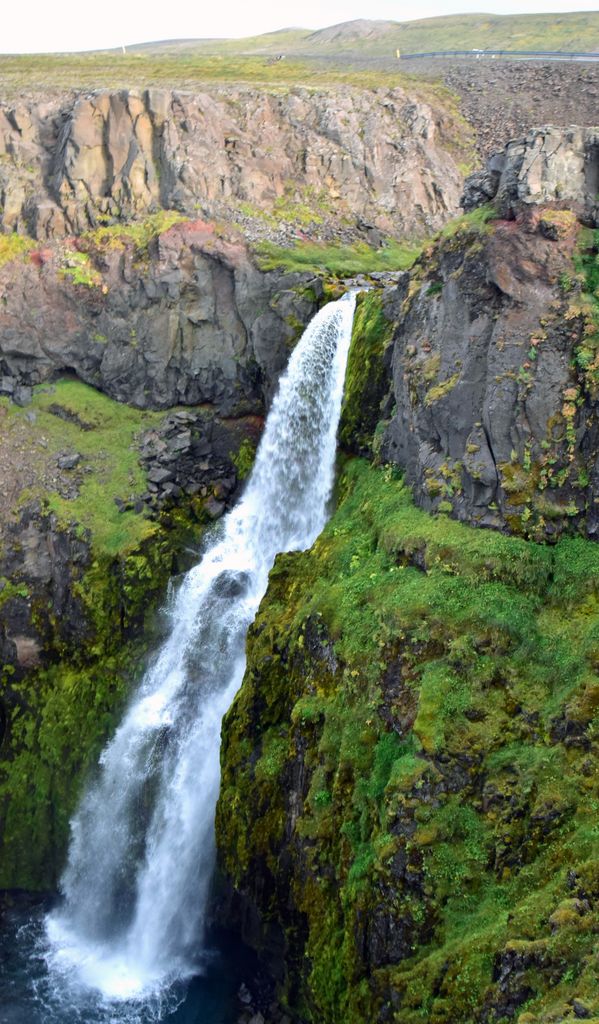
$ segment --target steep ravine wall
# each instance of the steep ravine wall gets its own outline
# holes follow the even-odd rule
[[[398,1024],[484,1024],[596,1019],[599,1009],[594,943],[599,920],[599,877],[597,873],[597,714],[599,706],[599,548],[588,540],[567,537],[552,547],[434,517],[415,508],[408,489],[390,467],[375,468],[353,459],[341,474],[338,508],[311,552],[280,557],[249,639],[247,670],[241,690],[225,720],[222,751],[223,780],[216,821],[220,863],[225,879],[219,915],[260,952],[278,982],[280,998],[292,1021],[325,1024],[383,1022]]]
[[[312,552],[280,558],[249,642],[247,678],[224,726],[222,790],[217,825],[223,882],[219,915],[265,955],[292,1019],[312,1024],[533,1022],[599,1016],[591,944],[597,925],[595,777],[598,650],[597,547],[582,535],[594,533],[596,428],[595,236],[583,233],[587,209],[552,195],[540,207],[515,201],[502,211],[477,211],[447,231],[397,287],[360,300],[341,434],[344,449],[370,458],[350,461],[340,478],[336,513]],[[52,887],[64,853],[69,810],[144,658],[139,631],[151,635],[153,605],[185,546],[196,547],[201,530],[234,497],[238,470],[247,469],[261,411],[298,329],[323,297],[318,282],[309,276],[263,275],[248,264],[244,252],[196,221],[153,233],[148,244],[98,229],[80,245],[57,238],[5,272],[3,359],[5,387],[24,407],[0,400],[3,431],[14,431],[11,456],[22,454],[19,473],[41,466],[15,507],[3,513],[3,654],[0,886]],[[121,401],[116,402],[75,380],[56,380],[65,369]],[[47,505],[30,503],[32,485],[50,493]]]

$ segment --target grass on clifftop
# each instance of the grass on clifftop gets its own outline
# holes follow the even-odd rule
[[[402,87],[424,100],[442,102],[444,106],[455,109],[455,100],[451,92],[441,84],[426,82],[407,73],[405,67],[388,70],[363,70],[335,65],[314,65],[307,61],[289,60],[268,64],[263,56],[229,55],[211,55],[192,53],[162,55],[136,51],[125,54],[114,52],[56,55],[5,55],[0,58],[3,96],[10,96],[23,92],[55,93],[69,89],[105,88],[109,89],[158,87],[196,90],[209,85],[253,86],[270,90],[285,91],[300,86],[311,90],[334,86],[353,86],[366,89]]]

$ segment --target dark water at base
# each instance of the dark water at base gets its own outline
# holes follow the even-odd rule
[[[72,984],[68,986],[48,972],[43,953],[43,920],[48,905],[17,902],[14,907],[4,910],[0,916],[0,1024],[235,1024],[241,1010],[237,995],[240,985],[254,977],[257,969],[256,961],[250,951],[223,934],[209,935],[209,953],[200,975],[144,1002],[129,1000],[107,1002],[91,991]]]

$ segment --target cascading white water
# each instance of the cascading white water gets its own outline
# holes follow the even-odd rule
[[[322,309],[311,322],[294,351],[268,417],[252,473],[241,501],[219,526],[217,536],[199,564],[186,575],[170,608],[171,632],[149,668],[114,737],[101,755],[99,777],[85,796],[73,820],[69,860],[61,884],[65,904],[47,918],[50,969],[68,979],[75,978],[111,999],[141,998],[197,971],[206,905],[214,862],[213,822],[219,783],[220,722],[241,683],[245,662],[245,636],[267,587],[268,575],[278,552],[309,548],[323,527],[333,480],[336,437],[355,301],[350,294]]]

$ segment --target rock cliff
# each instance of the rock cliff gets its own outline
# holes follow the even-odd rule
[[[243,409],[259,412],[271,392],[299,330],[311,318],[322,295],[322,284],[311,274],[261,273],[251,260],[244,245],[217,237],[214,226],[201,221],[182,221],[160,232],[161,220],[151,219],[132,228],[102,229],[79,240],[71,239],[29,252],[0,269],[3,300],[0,315],[0,392],[13,393],[17,386],[35,384],[68,371],[116,399],[140,407],[165,407],[178,403],[210,403],[226,414]],[[149,237],[138,237],[145,227]]]
[[[451,513],[462,520],[542,539],[580,528],[596,538],[599,527],[599,427],[597,401],[599,383],[597,275],[598,240],[594,225],[594,131],[544,130],[510,146],[467,186],[468,204],[481,195],[492,203],[476,209],[446,229],[393,291],[366,300],[350,363],[348,408],[342,436],[353,450],[369,449],[403,469],[421,508]],[[373,318],[377,319],[379,335],[372,358]]]
[[[0,228],[5,232],[16,230],[44,240],[82,232],[101,223],[141,216],[162,207],[211,218],[264,220],[264,214],[275,214],[275,228],[286,224],[291,233],[310,224],[312,233],[339,233],[343,219],[350,230],[377,230],[405,238],[439,228],[457,210],[461,184],[455,119],[438,101],[436,106],[415,100],[400,88],[367,91],[349,88],[273,91],[223,87],[195,94],[155,90],[107,92],[0,106]]]
[[[587,223],[595,225],[599,211],[598,199],[599,187],[599,129],[578,127],[562,128],[549,126],[541,129],[534,129],[524,138],[508,143],[503,151],[492,156],[484,169],[474,174],[467,180],[462,205],[466,211],[492,199],[501,215],[510,217],[527,206],[549,203],[561,204],[573,210]]]
[[[398,285],[360,297],[350,355],[341,436],[348,461],[340,477],[335,515],[311,552],[280,557],[248,644],[248,671],[224,726],[222,790],[217,825],[222,882],[219,911],[268,961],[290,1016],[301,1023],[487,1024],[590,1018],[599,1013],[591,942],[597,930],[596,807],[598,565],[599,485],[597,404],[599,324],[594,130],[544,130],[509,148],[466,188],[469,213],[442,232]],[[321,223],[323,237],[346,212],[354,233],[416,233],[439,226],[455,206],[460,179],[439,114],[410,102],[402,90],[376,91],[374,105],[348,89],[334,97],[301,89],[275,95],[228,88],[193,97],[177,93],[103,93],[6,108],[0,125],[2,214],[10,260],[0,269],[0,425],[8,454],[0,468],[0,650],[3,660],[0,712],[0,885],[42,888],[55,884],[77,791],[110,730],[145,654],[145,643],[161,628],[152,611],[170,573],[181,569],[205,525],[223,513],[250,464],[263,410],[298,332],[324,297],[318,276],[258,270],[232,233],[195,215],[287,216],[290,234],[302,223]]]

